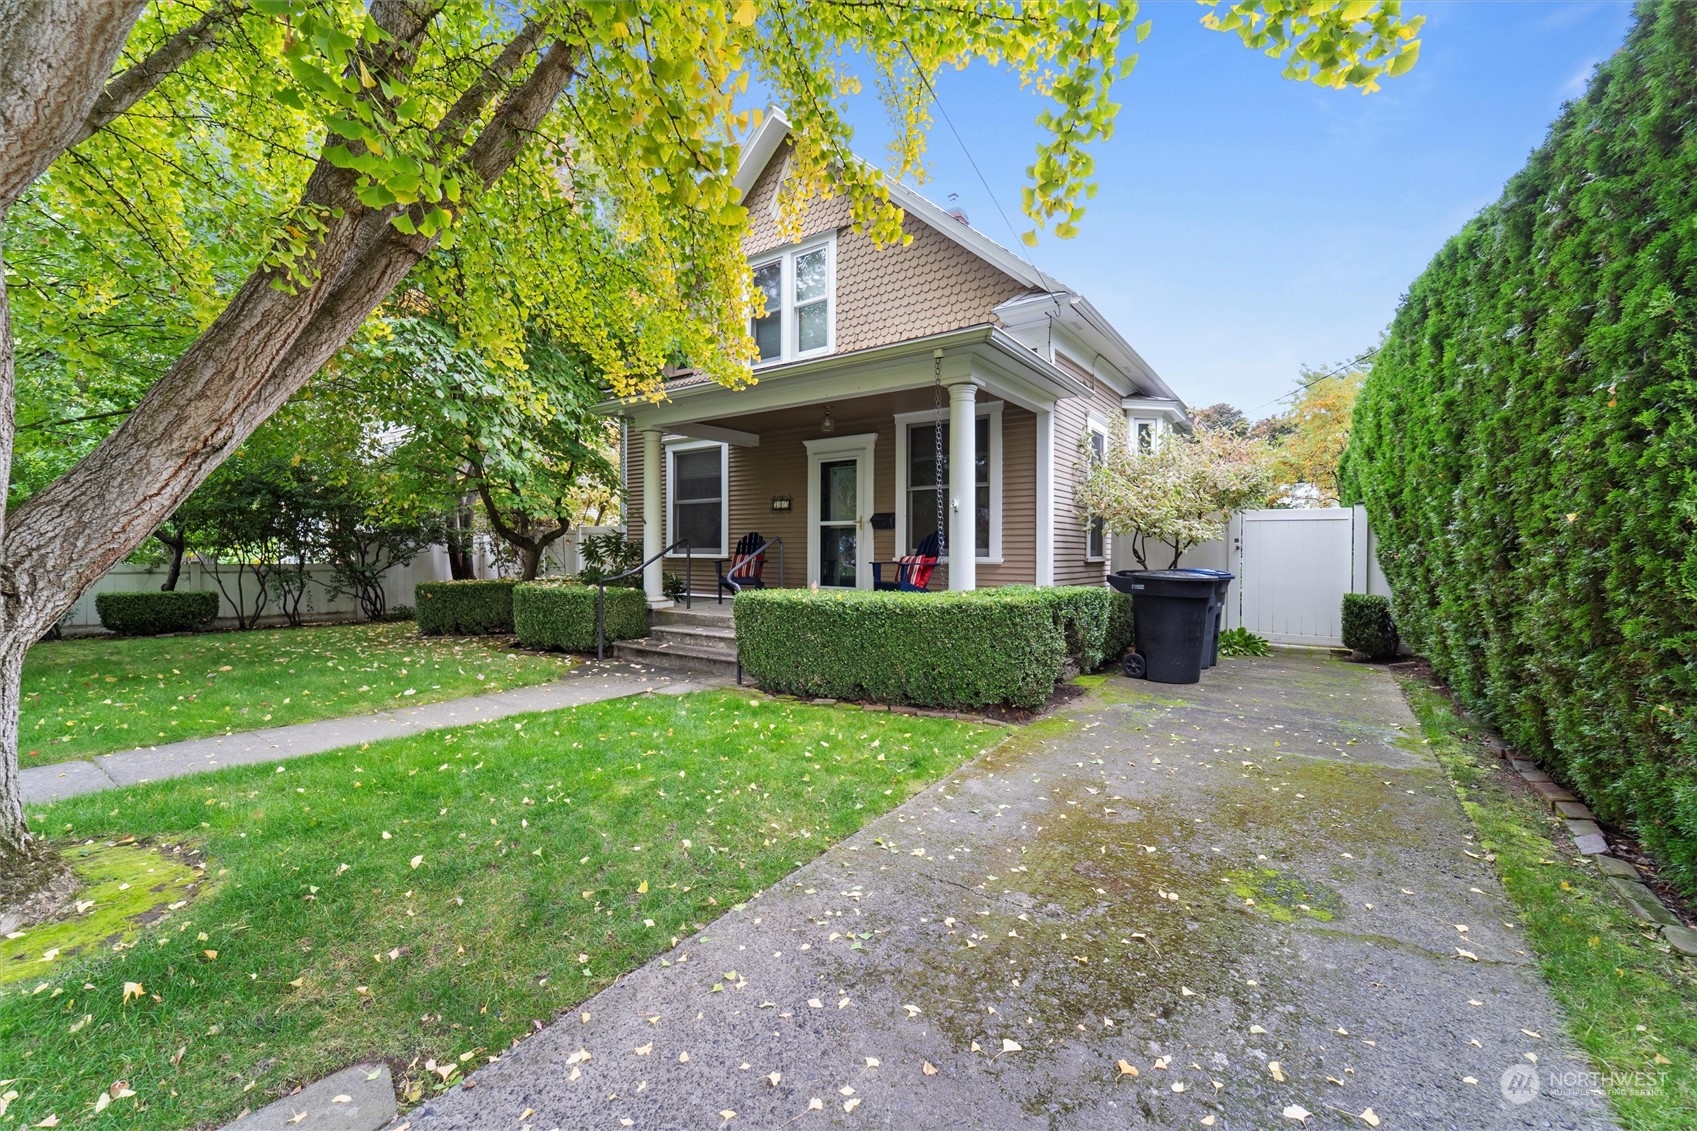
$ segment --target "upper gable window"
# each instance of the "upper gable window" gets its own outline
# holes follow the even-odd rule
[[[766,314],[751,320],[751,332],[756,342],[760,362],[798,359],[828,352],[834,347],[835,231],[780,252],[752,260],[755,287],[765,295]]]

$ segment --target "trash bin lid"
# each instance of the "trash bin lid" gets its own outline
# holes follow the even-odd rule
[[[1119,571],[1111,575],[1109,579],[1114,588],[1137,595],[1168,597],[1184,599],[1212,599],[1217,579],[1192,571],[1175,569],[1146,571]]]

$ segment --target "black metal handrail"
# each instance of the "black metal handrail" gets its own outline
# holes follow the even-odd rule
[[[691,548],[687,539],[679,539],[636,565],[619,574],[597,581],[598,593],[596,611],[597,651],[598,660],[604,659],[604,627],[605,591],[608,584],[628,578],[642,572],[650,564],[682,548],[686,561],[685,602],[687,608],[692,608],[693,574],[693,561]]]
[[[779,537],[763,541],[755,550],[743,556],[744,561],[763,555],[771,548],[776,546],[778,552],[779,588],[785,588],[785,564],[783,538]],[[725,581],[734,595],[742,591],[743,586],[739,584],[730,571],[725,572]]]

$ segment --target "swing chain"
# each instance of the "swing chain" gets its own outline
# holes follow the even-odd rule
[[[938,349],[933,352],[934,364],[934,467],[936,511],[936,527],[939,559],[947,553],[947,536],[945,524],[945,466],[943,430],[944,426],[943,390],[941,378],[942,350]]]

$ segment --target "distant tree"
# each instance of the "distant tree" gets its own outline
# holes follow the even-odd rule
[[[1198,430],[1207,431],[1225,432],[1240,436],[1248,435],[1251,423],[1241,410],[1226,402],[1220,402],[1209,406],[1191,409],[1190,417]]]
[[[1108,532],[1128,539],[1134,559],[1141,568],[1162,568],[1162,563],[1149,564],[1158,551],[1167,558],[1166,568],[1177,567],[1183,552],[1195,544],[1221,537],[1229,514],[1264,497],[1270,481],[1263,444],[1225,431],[1201,431],[1194,437],[1168,435],[1154,452],[1139,452],[1132,447],[1124,421],[1115,420],[1106,455],[1098,458],[1086,446],[1081,463],[1082,480],[1076,492],[1077,506],[1087,519],[1101,518]]]
[[[1338,505],[1340,494],[1339,465],[1347,445],[1354,403],[1367,374],[1365,366],[1340,373],[1304,369],[1298,379],[1296,398],[1288,412],[1258,423],[1253,431],[1272,444],[1271,470],[1273,477],[1272,505],[1329,507]]]

